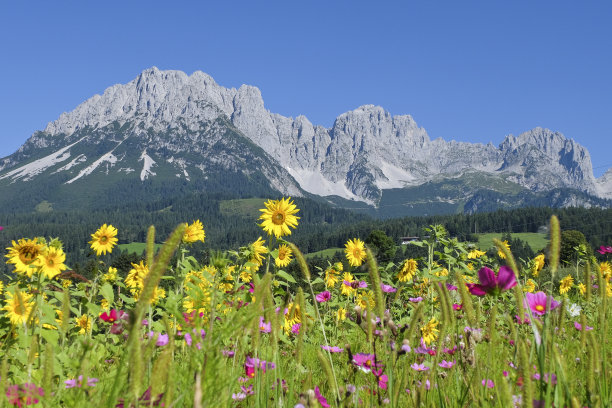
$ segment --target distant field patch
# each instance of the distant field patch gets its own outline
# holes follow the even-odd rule
[[[265,208],[264,204],[266,200],[261,198],[250,198],[248,199],[241,199],[221,201],[219,205],[221,213],[226,216],[237,216],[251,217],[257,219],[262,213],[258,210]]]
[[[517,238],[523,241],[527,242],[532,249],[537,252],[545,248],[549,241],[546,233],[511,233],[512,239]],[[493,239],[496,238],[501,240],[503,234],[499,233],[488,233],[486,234],[478,234],[478,245],[480,249],[485,251],[494,246]]]
[[[144,253],[146,249],[146,243],[140,242],[132,242],[134,243],[123,244],[119,244],[118,247],[121,251],[126,251],[130,253],[134,253],[139,255]],[[163,245],[159,244],[155,244],[155,250],[158,250]]]
[[[311,253],[306,254],[305,257],[308,258],[318,257],[331,258],[338,251],[342,251],[345,249],[343,248],[329,248],[322,250]]]

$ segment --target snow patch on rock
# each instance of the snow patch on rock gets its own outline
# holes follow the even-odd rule
[[[143,161],[143,169],[141,170],[140,177],[141,181],[143,181],[149,177],[150,176],[155,176],[156,174],[155,172],[151,171],[152,166],[156,164],[156,163],[146,152],[146,148],[142,153],[139,159],[139,161]]]
[[[80,141],[80,140],[61,149],[47,156],[27,164],[11,171],[0,177],[1,180],[10,177],[14,182],[22,177],[24,182],[31,179],[35,176],[41,173],[47,169],[70,158],[70,154],[69,149]]]

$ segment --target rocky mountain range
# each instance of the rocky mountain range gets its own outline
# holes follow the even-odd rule
[[[292,196],[308,195],[322,197],[338,206],[377,209],[390,206],[397,215],[411,214],[440,203],[440,212],[478,211],[491,206],[491,198],[498,208],[525,205],[573,205],[610,207],[612,197],[612,169],[599,179],[594,178],[589,152],[575,141],[549,129],[535,128],[517,136],[506,136],[499,146],[431,139],[410,115],[393,116],[379,106],[366,105],[338,116],[330,129],[313,124],[304,116],[289,118],[267,111],[259,89],[246,85],[231,89],[220,86],[208,75],[199,71],[189,75],[179,71],[162,71],[151,67],[128,84],[111,86],[101,95],[94,96],[32,135],[17,152],[0,160],[0,189],[13,194],[22,194],[35,205],[41,200],[69,207],[70,197],[85,192],[98,200],[117,190],[118,183],[133,191],[153,183],[159,187],[148,191],[165,194],[180,187],[180,191],[225,189],[267,193],[273,191]]]

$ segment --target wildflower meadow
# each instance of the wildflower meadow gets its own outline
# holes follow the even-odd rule
[[[0,407],[36,405],[46,407],[450,407],[605,407],[611,405],[610,317],[612,247],[598,247],[599,261],[578,247],[575,266],[559,266],[560,226],[556,216],[550,219],[550,249],[532,259],[516,260],[508,243],[497,241],[498,257],[487,256],[484,251],[449,237],[442,225],[428,226],[425,240],[410,243],[428,250],[425,257],[378,265],[375,253],[358,236],[345,243],[345,261],[331,263],[325,268],[310,270],[302,253],[290,240],[292,231],[300,226],[299,210],[290,198],[267,201],[260,215],[261,238],[242,247],[215,252],[205,264],[190,254],[191,244],[205,241],[205,219],[180,224],[157,250],[154,226],[148,227],[146,256],[124,275],[108,264],[121,232],[106,223],[93,233],[87,245],[97,258],[96,276],[90,280],[70,271],[60,238],[26,237],[12,242],[4,257],[13,270],[0,286]],[[291,263],[299,264],[299,277],[284,270]]]

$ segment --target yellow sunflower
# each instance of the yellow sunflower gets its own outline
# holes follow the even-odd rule
[[[15,293],[6,292],[5,306],[2,308],[6,311],[6,315],[9,317],[11,324],[16,326],[26,324],[35,302],[31,301],[33,296],[30,294],[22,292],[17,289],[16,288]]]
[[[334,288],[336,283],[338,283],[339,279],[338,272],[333,268],[327,268],[325,271],[324,281],[325,281],[326,288]]]
[[[113,248],[117,243],[118,239],[116,237],[117,233],[117,229],[111,225],[104,224],[93,234],[91,234],[92,240],[88,242],[91,244],[91,249],[95,251],[97,256],[101,254],[111,253]]]
[[[364,242],[356,238],[357,239],[349,240],[345,245],[345,251],[346,257],[350,265],[356,267],[362,264],[366,257],[365,245]]]
[[[6,262],[9,264],[15,264],[15,273],[26,274],[30,278],[40,264],[39,255],[44,251],[45,245],[36,240],[23,239],[19,239],[18,242],[12,241],[12,247],[6,249],[10,252],[5,256],[10,259]]]
[[[346,319],[346,316],[347,312],[345,308],[339,307],[336,313],[336,320],[338,321],[342,321]]]
[[[543,254],[539,254],[534,258],[533,263],[531,270],[533,275],[537,277],[540,271],[541,271],[545,264],[545,255]]]
[[[504,247],[508,250],[510,250],[510,246],[507,240],[505,240],[501,242]],[[499,250],[498,251],[498,255],[501,259],[505,259],[505,255],[503,251]]]
[[[421,328],[422,336],[423,339],[427,345],[436,340],[438,335],[438,331],[437,327],[439,323],[434,316],[426,325]]]
[[[263,255],[269,251],[264,244],[265,242],[260,236],[257,241],[253,242],[251,245],[251,257],[250,261],[259,265],[262,265],[263,261]]]
[[[85,334],[91,331],[91,318],[87,315],[82,315],[82,316],[74,318],[76,327],[80,328],[79,333],[80,334]]]
[[[0,295],[3,293],[4,285],[2,281],[0,281]]]
[[[578,289],[580,294],[583,295],[586,293],[586,289],[587,289],[585,284],[584,283],[580,283],[577,285],[577,289]]]
[[[341,292],[342,294],[347,296],[351,296],[355,293],[355,289],[352,288],[352,286],[344,284],[344,281],[349,282],[349,283],[354,281],[354,279],[353,275],[349,272],[344,272],[342,281],[341,282]]]
[[[276,259],[275,257],[275,262],[276,266],[281,267],[285,267],[291,262],[292,258],[292,252],[290,248],[286,245],[285,244],[281,244],[278,248],[278,255]]]
[[[600,262],[599,268],[603,278],[605,279],[609,279],[612,275],[612,267],[610,263],[606,261],[601,263]]]
[[[66,265],[64,264],[66,256],[62,249],[53,247],[47,247],[39,256],[39,263],[40,263],[42,272],[50,279],[52,279],[63,271],[67,269]]]
[[[125,279],[125,283],[127,287],[131,290],[132,294],[140,291],[143,287],[145,278],[149,273],[149,269],[147,265],[145,265],[143,261],[139,261],[141,263],[137,264],[132,263],[133,269],[131,269]]]
[[[117,277],[117,268],[112,267],[108,267],[108,272],[103,275],[102,280],[104,282],[114,283],[116,281]]]
[[[475,249],[471,251],[467,254],[468,259],[475,259],[479,258],[485,254],[486,252],[478,250],[479,249]]]
[[[412,259],[406,259],[403,264],[397,276],[398,280],[401,282],[406,282],[411,280],[414,276],[417,270],[417,261],[411,258]]]
[[[185,223],[186,227],[182,241],[189,244],[194,243],[198,241],[204,242],[205,238],[205,232],[202,224],[199,219],[190,224]]]
[[[560,294],[564,294],[568,292],[573,285],[574,281],[571,275],[568,275],[560,281],[560,285],[559,292]]]
[[[535,291],[536,287],[536,282],[532,279],[528,279],[524,286],[523,290],[526,292],[532,293]]]
[[[293,228],[297,227],[299,218],[294,215],[299,211],[289,197],[278,200],[269,200],[264,204],[267,208],[259,210],[263,213],[259,218],[263,222],[259,225],[270,235],[274,234],[277,238],[291,234],[289,227]]]

